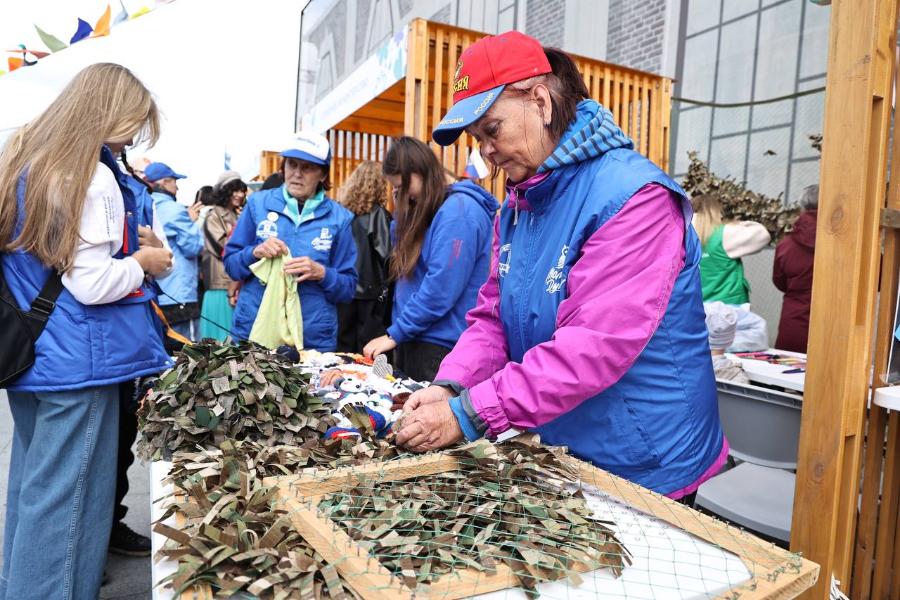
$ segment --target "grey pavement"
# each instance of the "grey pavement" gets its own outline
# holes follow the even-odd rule
[[[102,588],[100,596],[101,600],[143,600],[151,598],[151,565],[150,558],[131,558],[109,554],[107,564],[108,584]],[[142,463],[137,459],[129,470],[130,489],[124,501],[128,509],[125,521],[132,529],[143,535],[150,535],[150,492],[149,463]],[[6,491],[13,425],[5,391],[0,390],[0,540],[5,523]],[[2,547],[0,547],[0,560],[2,560]]]

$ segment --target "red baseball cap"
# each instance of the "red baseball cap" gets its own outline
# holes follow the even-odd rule
[[[486,37],[468,47],[462,54],[457,65],[453,82],[453,105],[431,134],[434,142],[445,146],[454,142],[464,129],[479,119],[499,97],[506,85],[551,72],[551,67],[542,47],[537,40],[518,31],[510,31],[499,35]]]

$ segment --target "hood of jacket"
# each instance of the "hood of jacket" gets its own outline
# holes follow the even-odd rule
[[[480,207],[493,219],[499,207],[497,200],[484,188],[470,180],[462,180],[448,186],[448,196],[451,194],[465,194],[474,200],[477,204]]]
[[[563,166],[576,164],[602,155],[611,150],[621,148],[633,149],[634,145],[632,141],[614,121],[612,113],[594,100],[581,100],[577,106],[575,118],[564,133],[554,151],[538,169],[538,173],[555,169]]]
[[[811,249],[815,248],[816,234],[816,227],[817,211],[813,210],[809,210],[801,213],[794,225],[790,235],[792,240],[799,245]]]

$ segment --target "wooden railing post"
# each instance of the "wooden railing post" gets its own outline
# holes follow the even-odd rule
[[[428,82],[428,45],[427,22],[422,19],[414,19],[409,25],[405,102],[404,134],[424,141],[428,139],[427,114],[428,100],[427,96]]]
[[[832,575],[849,591],[859,491],[862,430],[870,381],[880,250],[880,211],[884,207],[897,17],[897,0],[833,0],[832,5],[823,146],[807,372],[792,527],[791,548],[822,566],[818,583],[804,597],[827,599]]]

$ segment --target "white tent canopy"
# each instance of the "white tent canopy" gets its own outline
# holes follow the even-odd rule
[[[131,154],[165,162],[189,178],[182,181],[178,199],[186,203],[200,186],[213,183],[224,168],[225,153],[231,156],[231,164],[246,180],[258,173],[260,151],[277,139],[287,139],[293,131],[302,0],[183,0],[162,6],[147,15],[114,27],[108,37],[87,39],[39,61],[35,66],[21,68],[0,78],[0,144],[14,130],[42,112],[77,71],[95,62],[115,62],[130,68],[154,94],[164,117],[161,140],[153,149],[135,149]]]

